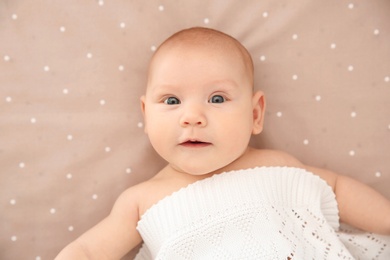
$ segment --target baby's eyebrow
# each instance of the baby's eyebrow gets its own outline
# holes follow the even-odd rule
[[[153,92],[157,92],[176,91],[180,89],[180,87],[172,84],[158,84],[153,86],[152,85],[151,89]]]
[[[233,80],[227,79],[223,79],[221,80],[216,80],[205,83],[206,88],[207,87],[213,88],[222,88],[225,90],[234,90],[239,88],[239,85]],[[168,84],[158,84],[150,86],[150,91],[155,94],[160,95],[159,94],[168,92],[172,93],[176,93],[182,90],[183,86],[182,85]],[[186,86],[189,87],[191,86]]]
[[[238,84],[233,80],[228,79],[224,79],[222,80],[218,80],[214,81],[214,83],[226,85],[230,85],[236,87],[238,87]]]
[[[213,81],[211,85],[219,87],[223,87],[229,89],[233,89],[233,90],[238,88],[240,86],[233,80],[226,79],[222,80],[219,80]]]
[[[156,98],[159,98],[168,94],[179,94],[180,90],[181,92],[181,87],[176,85],[170,84],[157,84],[155,85],[149,86],[147,92],[152,96]]]

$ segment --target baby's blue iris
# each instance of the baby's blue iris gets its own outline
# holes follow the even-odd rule
[[[215,95],[211,97],[209,101],[211,103],[221,103],[225,102],[225,98],[223,96],[219,95]]]
[[[171,105],[175,105],[180,104],[180,100],[178,98],[174,97],[170,97],[168,98],[163,102],[166,104]]]

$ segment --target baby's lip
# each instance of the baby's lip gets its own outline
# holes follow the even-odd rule
[[[212,143],[203,141],[196,139],[188,139],[180,143],[180,146],[189,147],[195,147],[193,148],[200,147],[198,148],[202,147],[205,147],[211,145],[211,144]]]

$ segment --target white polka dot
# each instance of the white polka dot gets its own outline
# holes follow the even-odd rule
[[[11,18],[14,20],[18,19],[18,18],[17,14],[12,14]]]
[[[107,152],[107,153],[111,151],[111,148],[109,147],[105,147],[105,152]]]
[[[297,40],[298,39],[298,35],[297,34],[293,34],[292,37],[293,40]]]
[[[159,11],[164,11],[164,7],[165,6],[161,5],[158,7]]]
[[[70,180],[71,178],[72,180],[72,176],[73,177],[71,173],[68,173],[66,176],[66,178]]]
[[[66,30],[67,29],[63,26],[61,26],[59,30],[62,32],[65,32]]]
[[[330,46],[331,49],[335,49],[336,48],[336,44],[334,43],[333,42]]]
[[[388,76],[387,75],[384,79],[385,82],[390,82],[390,77]]]
[[[122,65],[121,64],[118,68],[119,71],[123,71],[124,70],[124,66]]]
[[[278,117],[282,117],[282,112],[277,112],[276,115]]]
[[[103,98],[101,101],[100,99],[100,105],[102,105],[102,106],[106,104],[106,102]]]
[[[389,123],[388,128],[390,131],[390,125]]]
[[[349,3],[348,6],[349,9],[353,9],[354,8],[354,4],[353,3]]]
[[[262,55],[261,57],[260,55],[260,61],[265,61],[266,60],[266,56]]]
[[[121,22],[120,25],[121,28],[125,28],[126,26],[127,25],[123,22]]]
[[[209,24],[210,21],[209,18],[204,18],[203,22],[205,23],[203,24]]]
[[[92,197],[93,200],[97,200],[98,199],[98,195],[97,194],[93,194]]]
[[[16,204],[16,200],[15,199],[11,199],[10,202],[11,205],[15,205]]]
[[[381,172],[377,172],[376,171],[375,176],[379,178],[380,176],[381,178]]]
[[[41,257],[40,256],[36,256],[35,260],[41,260]]]
[[[308,145],[309,144],[309,140],[308,139],[304,139],[303,142],[304,145]]]
[[[320,95],[316,95],[315,98],[316,101],[321,101],[322,97]]]
[[[37,122],[36,118],[31,118],[30,121],[33,125],[34,124]]]
[[[26,166],[24,162],[20,162],[19,164],[19,168],[25,168],[25,166]]]
[[[262,16],[264,17],[262,18],[267,18],[269,14],[267,13],[269,12],[263,12]]]
[[[140,122],[136,125],[140,128],[144,127],[143,126],[143,123],[141,122]]]
[[[99,6],[103,6],[104,5],[104,1],[103,0],[99,0],[98,2]]]
[[[355,156],[355,152],[356,151],[352,150],[350,151],[349,152],[350,157],[351,156]]]
[[[133,171],[132,170],[131,168],[127,168],[126,171],[127,174],[129,174]]]
[[[72,139],[73,141],[73,136],[69,134],[68,136],[67,134],[67,140],[71,141]]]
[[[3,57],[4,61],[8,62],[9,60],[10,62],[10,56],[6,55]]]
[[[68,229],[68,231],[72,232],[74,229],[74,227],[73,226],[69,226]]]
[[[65,95],[69,93],[69,90],[65,88],[65,90],[64,88],[62,92],[64,93],[62,94],[66,94]]]
[[[353,113],[352,111],[350,115],[353,119],[354,118],[358,115],[357,114],[354,110]]]
[[[11,239],[11,241],[15,242],[16,240],[17,242],[17,236],[12,236]]]
[[[374,35],[379,35],[380,31],[377,29],[376,28],[373,32]]]
[[[293,80],[297,80],[298,79],[298,75],[294,74],[292,77]]]
[[[92,53],[87,53],[86,57],[89,59],[91,59],[93,57]]]
[[[7,103],[8,103],[12,102],[12,98],[8,96],[9,97],[5,97],[7,98],[5,99]]]
[[[352,72],[354,69],[355,68],[351,65],[349,66],[348,67],[348,71]]]
[[[157,48],[155,48],[157,47],[153,45],[152,47],[151,45],[151,51],[154,52],[155,52]]]
[[[51,214],[55,214],[56,213],[56,209],[55,208],[51,208],[50,211]]]
[[[50,71],[50,67],[48,66],[44,66],[44,68],[43,68],[45,72],[46,72]]]

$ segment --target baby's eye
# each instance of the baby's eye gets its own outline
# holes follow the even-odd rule
[[[163,103],[170,105],[176,105],[181,103],[179,99],[175,97],[169,97],[163,101],[165,102]]]
[[[222,103],[226,101],[224,97],[220,95],[215,95],[211,97],[209,101],[211,103]]]

